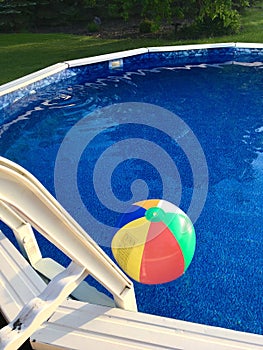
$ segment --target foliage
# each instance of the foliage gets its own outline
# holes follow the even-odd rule
[[[28,24],[31,20],[33,12],[32,8],[33,9],[36,5],[36,3],[32,1],[19,1],[11,0],[7,1],[3,0],[0,3],[0,27],[7,31],[11,30],[23,30],[28,28]]]
[[[141,3],[143,3],[142,10],[142,15],[147,18],[151,19],[157,23],[161,23],[162,21],[166,21],[170,22],[172,14],[172,5],[173,1],[171,0],[145,0]]]
[[[89,33],[94,33],[99,32],[100,28],[101,27],[97,24],[93,22],[89,22],[87,26],[87,29]]]
[[[120,15],[127,20],[128,18],[139,14],[142,19],[146,19],[152,21],[157,24],[176,22],[179,19],[185,21],[186,25],[192,24],[192,27],[199,33],[204,33],[210,35],[218,35],[238,32],[240,25],[240,18],[239,11],[240,11],[250,5],[257,0],[172,0],[145,0],[141,1],[135,0],[115,0],[110,2],[109,8],[111,9],[111,13],[119,14]],[[145,26],[144,21],[142,25]]]
[[[141,11],[141,4],[142,2],[138,0],[126,0],[128,1],[122,0],[113,0],[109,2],[108,1],[108,5],[109,15],[115,17],[121,17],[125,20],[127,21],[131,16],[135,15],[140,15]]]
[[[11,31],[34,30],[43,27],[51,26],[53,27],[62,25],[66,26],[74,24],[75,22],[82,23],[88,20],[88,11],[96,5],[97,1],[95,0],[77,0],[73,1],[69,0],[0,0],[0,30],[5,31]]]
[[[140,24],[139,29],[140,33],[152,33],[156,32],[159,28],[159,25],[153,21],[152,20],[144,19]]]
[[[233,5],[231,0],[216,0],[212,2],[207,0],[203,2],[203,6],[200,9],[196,22],[199,27],[200,31],[212,36],[235,33],[240,29],[240,16],[237,10],[233,9]]]
[[[122,18],[126,20],[133,18],[141,20],[141,31],[152,31],[160,25],[165,24],[175,23],[179,21],[184,23],[188,28],[191,23],[191,28],[198,33],[212,35],[237,32],[240,27],[240,12],[245,8],[253,4],[258,0],[112,0],[108,1],[104,0],[0,0],[0,31],[13,31],[36,30],[46,27],[67,26],[77,25],[86,29],[96,15],[103,19],[112,18]],[[93,23],[91,28],[95,30]]]

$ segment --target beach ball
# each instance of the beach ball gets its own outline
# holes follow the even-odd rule
[[[182,275],[189,266],[194,255],[196,240],[195,231],[192,223],[189,218],[180,208],[165,200],[152,199],[134,203],[129,210],[123,214],[118,225],[119,229],[113,237],[111,246],[113,255],[118,264],[126,274],[136,281],[146,284],[162,284],[176,279]]]

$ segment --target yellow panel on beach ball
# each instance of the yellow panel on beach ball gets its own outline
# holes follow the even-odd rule
[[[118,263],[123,270],[130,276],[135,280],[139,280],[140,278],[141,261],[150,223],[147,219],[143,217],[129,223],[119,230],[113,238],[112,243],[112,251],[115,258]]]

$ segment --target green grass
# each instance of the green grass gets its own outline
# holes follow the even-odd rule
[[[104,39],[85,36],[62,34],[0,34],[0,85],[7,82],[53,64],[67,60],[86,57],[130,49],[141,47],[171,45],[201,43],[224,42],[255,42],[263,43],[263,1],[259,1],[257,8],[253,8],[246,10],[242,16],[242,28],[240,34],[229,36],[210,38],[206,38],[198,40],[177,41],[176,39],[113,39]]]
[[[242,28],[244,32],[253,34],[254,33],[257,37],[257,35],[262,33],[263,31],[263,1],[260,1],[256,7],[252,8],[245,12],[242,16]]]

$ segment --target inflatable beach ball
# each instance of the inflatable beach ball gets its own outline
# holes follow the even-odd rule
[[[194,227],[187,215],[181,209],[169,202],[164,200],[145,200],[132,205],[130,209],[121,217],[119,225],[120,229],[116,233],[113,238],[111,246],[114,257],[119,265],[125,272],[129,276],[140,283],[149,284],[159,284],[169,282],[181,276],[186,270],[190,264],[194,255],[196,240]]]

